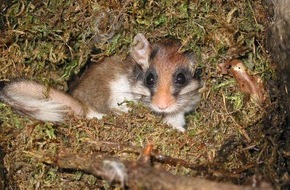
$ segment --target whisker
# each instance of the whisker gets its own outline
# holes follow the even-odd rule
[[[122,91],[114,90],[110,92],[115,93],[119,93],[128,94],[139,95],[148,97],[149,96],[144,93],[135,92],[131,91]]]
[[[132,92],[130,91],[122,91],[114,90],[110,92],[117,93],[123,93],[132,94]]]
[[[140,93],[132,92],[132,94],[137,95],[145,96],[146,97],[151,97],[146,95],[147,94]]]

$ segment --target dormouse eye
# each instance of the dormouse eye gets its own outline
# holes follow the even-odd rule
[[[155,77],[153,73],[149,73],[146,77],[145,81],[146,85],[150,87],[153,86],[154,86],[155,82]]]
[[[186,77],[184,73],[181,73],[177,74],[177,75],[175,79],[175,83],[178,85],[184,85],[187,81]]]

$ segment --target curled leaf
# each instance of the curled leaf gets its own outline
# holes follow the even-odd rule
[[[142,153],[140,158],[139,159],[140,162],[143,162],[143,164],[148,164],[146,165],[150,164],[151,159],[151,155],[153,148],[153,144],[151,143],[149,143],[144,149]]]
[[[260,77],[251,75],[247,72],[247,70],[245,66],[240,60],[234,59],[233,60],[229,60],[224,63],[219,64],[218,67],[222,73],[223,74],[227,74],[229,73],[233,75],[237,82],[241,91],[250,94],[253,99],[258,101],[259,103],[263,103],[266,99],[266,95],[265,97],[266,91],[263,82]]]

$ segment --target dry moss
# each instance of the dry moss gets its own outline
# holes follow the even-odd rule
[[[37,157],[43,153],[54,153],[63,149],[72,148],[77,152],[89,153],[99,151],[125,159],[137,159],[140,149],[149,143],[153,143],[155,151],[169,156],[187,161],[192,167],[162,165],[158,166],[177,174],[202,177],[215,180],[243,184],[250,182],[256,177],[272,183],[279,187],[283,187],[283,169],[278,164],[282,158],[277,147],[280,134],[279,130],[274,131],[274,136],[265,133],[264,123],[266,117],[274,113],[278,100],[268,98],[264,106],[250,100],[249,96],[240,92],[236,82],[231,76],[223,76],[217,69],[217,65],[230,58],[239,58],[246,64],[251,74],[260,75],[267,86],[269,79],[275,79],[275,73],[269,65],[270,61],[264,46],[266,20],[260,1],[213,1],[209,0],[191,1],[164,0],[160,1],[63,1],[6,1],[1,4],[0,25],[1,23],[0,48],[1,80],[23,77],[33,79],[66,90],[66,82],[90,60],[95,62],[115,53],[126,55],[133,36],[141,31],[152,41],[165,36],[171,35],[181,39],[184,48],[195,51],[197,66],[203,69],[202,77],[206,85],[202,95],[202,99],[196,111],[187,116],[188,132],[182,134],[165,126],[160,122],[161,118],[152,114],[149,110],[141,105],[134,105],[130,113],[119,115],[110,115],[99,121],[75,118],[65,125],[60,125],[38,122],[16,115],[5,104],[0,104],[1,113],[0,144],[6,153],[5,162],[10,189],[80,189],[101,188],[110,189],[108,183],[90,175],[77,171],[68,171],[38,162]]]

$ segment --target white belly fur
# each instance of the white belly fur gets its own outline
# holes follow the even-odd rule
[[[132,93],[132,88],[129,80],[127,76],[125,75],[120,75],[119,77],[111,82],[109,86],[110,86],[111,93],[110,94],[109,105],[112,110],[114,110],[124,112],[128,112],[129,110],[125,102],[123,101],[136,101]]]

